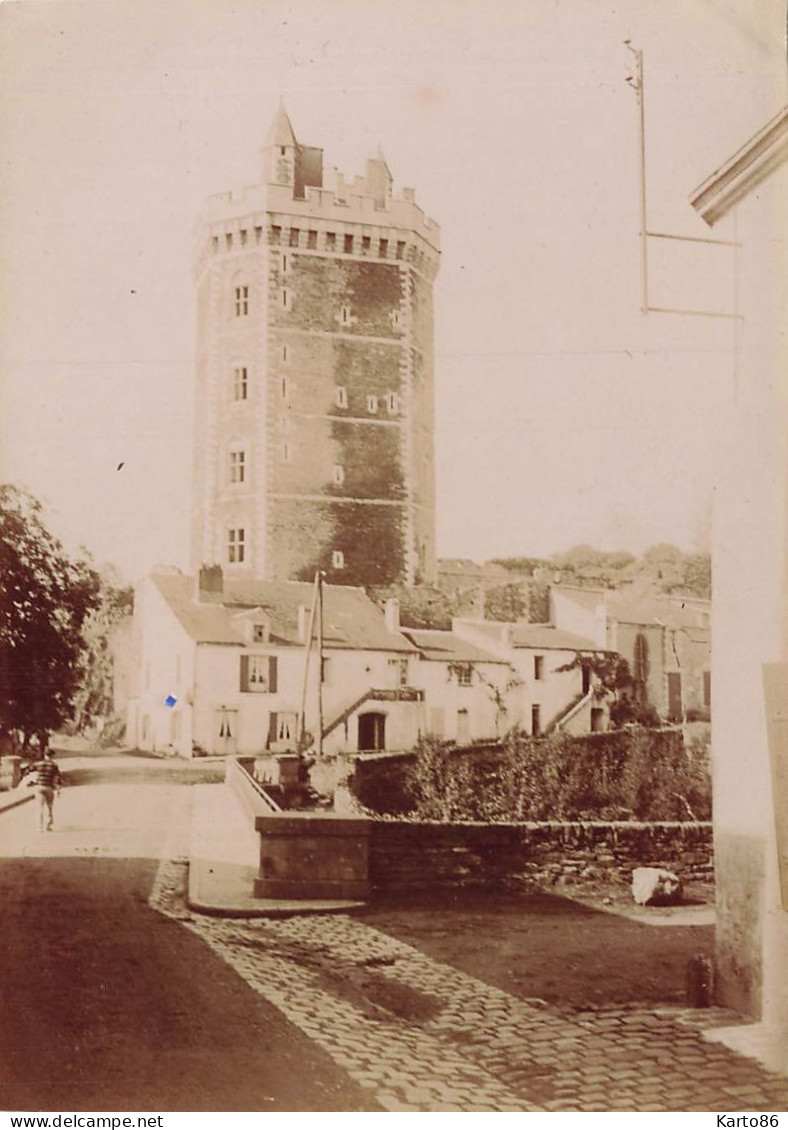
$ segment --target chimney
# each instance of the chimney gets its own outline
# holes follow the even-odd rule
[[[298,638],[300,642],[306,642],[307,622],[307,609],[305,605],[299,605],[298,609],[297,628]]]
[[[385,623],[388,631],[395,634],[400,631],[400,603],[398,599],[394,597],[387,599],[385,606]]]
[[[199,570],[198,594],[201,599],[204,594],[212,593],[217,594],[223,594],[223,573],[221,565],[203,565]]]

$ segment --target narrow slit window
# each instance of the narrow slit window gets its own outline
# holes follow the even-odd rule
[[[378,412],[378,400],[377,396],[373,395],[368,395],[366,401],[368,413],[375,414]]]
[[[338,408],[346,409],[348,405],[347,391],[344,386],[337,386],[335,393],[335,403]]]
[[[334,465],[332,477],[334,485],[342,485],[344,482],[344,468],[340,465]]]
[[[334,550],[332,553],[332,567],[335,569],[343,569],[345,565],[344,555],[341,550]]]

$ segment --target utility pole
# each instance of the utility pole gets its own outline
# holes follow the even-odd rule
[[[316,741],[316,753],[319,760],[322,756],[323,750],[323,698],[322,694],[323,676],[323,573],[318,571],[316,575],[317,626],[318,676],[318,690],[317,694],[318,712],[318,723]]]

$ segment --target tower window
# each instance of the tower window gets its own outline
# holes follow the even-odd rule
[[[336,246],[336,233],[332,232],[326,232],[326,249],[331,251],[335,250]]]
[[[288,348],[286,344],[281,347],[281,357],[282,361],[286,364],[288,361]]]
[[[379,257],[384,259],[387,258],[388,252],[388,245],[389,243],[388,239],[382,238],[379,242]]]
[[[271,230],[271,240],[272,244],[279,244],[281,241],[281,235],[282,229],[280,225],[272,225]]]
[[[369,395],[366,399],[367,408],[368,412],[374,414],[378,412],[378,400],[377,396],[373,395]]]
[[[402,325],[402,315],[400,309],[396,309],[391,312],[391,318],[392,326],[396,329],[400,329]]]
[[[288,254],[284,253],[281,258],[281,268],[282,272],[287,272],[289,267]]]
[[[544,657],[538,655],[533,657],[534,659],[534,681],[542,681],[544,678]]]
[[[309,230],[307,236],[307,249],[317,249],[317,234],[318,234],[316,230]]]
[[[233,238],[232,233],[226,233],[225,237],[226,243],[226,248],[228,251],[232,249],[233,243]]]
[[[212,239],[212,244],[214,252],[218,252],[219,246],[219,242],[218,237],[214,236]]]
[[[300,239],[300,229],[296,228],[291,228],[290,231],[289,242],[291,247],[298,247]]]
[[[282,377],[280,386],[282,399],[287,399],[289,390],[289,385],[287,377]]]
[[[347,391],[344,386],[338,386],[335,391],[335,403],[338,408],[346,409],[348,405]]]
[[[247,231],[244,229],[240,229],[239,234],[240,242],[242,246],[246,245],[247,239]]]
[[[291,310],[292,306],[292,292],[286,288],[282,288],[281,293],[281,297],[282,307],[286,310]]]
[[[354,244],[354,238],[352,234],[345,234],[344,239],[344,253],[349,254],[353,254]]]
[[[227,543],[227,558],[228,564],[240,564],[244,562],[245,558],[245,529],[241,527],[228,528]]]
[[[282,460],[286,463],[292,463],[293,459],[293,453],[292,446],[289,442],[285,442],[282,446]]]
[[[370,251],[371,243],[371,238],[368,236],[362,236],[362,253],[366,254]]]
[[[344,555],[341,550],[334,550],[332,553],[332,567],[335,569],[343,569],[345,565]]]
[[[248,315],[249,303],[249,285],[239,285],[235,287],[235,315],[238,317]]]
[[[388,414],[395,415],[399,413],[399,399],[396,393],[389,393],[386,398]]]
[[[248,393],[248,371],[246,366],[236,366],[233,370],[232,397],[234,401],[242,401],[247,399]]]
[[[342,325],[347,325],[350,320],[350,309],[348,305],[342,305],[340,313],[340,318]]]
[[[246,468],[245,451],[241,449],[230,450],[229,475],[231,484],[241,484],[245,482],[245,474]]]
[[[405,241],[398,241],[396,247],[396,258],[401,261],[405,255],[405,249],[406,245]]]
[[[281,147],[280,145],[280,155],[285,157],[286,153],[286,147],[282,145]]]
[[[334,465],[333,470],[332,477],[335,485],[342,485],[344,482],[344,468],[340,465]]]

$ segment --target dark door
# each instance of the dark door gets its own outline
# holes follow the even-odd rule
[[[358,716],[358,749],[362,751],[376,751],[385,749],[385,724],[386,718],[385,714],[377,712],[369,712]]]

